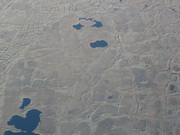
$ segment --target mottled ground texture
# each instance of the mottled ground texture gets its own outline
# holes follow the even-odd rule
[[[31,109],[37,109],[42,112],[41,121],[34,133],[42,135],[180,135],[180,25],[180,0],[0,0],[0,134],[3,135],[5,131],[10,130],[14,132],[21,132],[18,130],[6,124],[13,115],[25,116],[26,112]],[[95,23],[91,21],[79,20],[79,18],[93,18],[103,24],[101,28],[94,27],[89,27]],[[92,48],[89,44],[101,40],[105,40],[109,46]],[[18,109],[22,102],[23,98],[30,98],[32,103],[23,110]],[[79,23],[87,27],[78,30],[72,27]]]

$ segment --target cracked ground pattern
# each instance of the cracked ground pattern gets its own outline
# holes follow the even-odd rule
[[[0,134],[2,135],[6,130],[10,130],[14,132],[19,131],[13,127],[6,125],[12,115],[17,114],[23,114],[33,108],[35,108],[42,111],[41,122],[38,126],[35,132],[41,135],[180,135],[180,26],[180,0],[0,0]],[[91,48],[90,43],[104,39],[109,45],[101,48]],[[23,111],[18,108],[25,97],[31,99],[32,103]],[[79,20],[79,18],[92,18],[99,21],[104,25],[101,28],[91,27],[95,22],[84,20]],[[81,24],[85,27],[79,30],[72,28],[77,24]]]

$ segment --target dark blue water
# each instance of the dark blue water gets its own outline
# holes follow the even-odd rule
[[[103,26],[101,22],[99,21],[93,20],[95,21],[92,21],[96,23],[91,26],[91,27],[95,27],[99,28]]]
[[[103,26],[102,22],[95,20],[93,19],[95,18],[79,18],[79,20],[82,20],[91,21],[95,23],[89,27],[94,27],[99,28]],[[83,25],[79,23],[80,24],[73,25],[73,29],[74,28],[77,30],[81,30],[82,27],[88,27],[84,25]]]
[[[40,122],[40,115],[42,112],[36,109],[31,109],[33,110],[29,110],[26,114],[26,117],[24,117],[17,115],[12,116],[10,120],[6,123],[8,124],[6,125],[13,126],[17,129],[22,131],[20,132],[14,132],[9,130],[4,132],[4,135],[40,135],[33,132],[37,127]],[[24,98],[23,101],[22,105],[18,108],[23,109],[25,109],[23,108],[30,104],[31,100],[32,99],[26,98]]]
[[[22,105],[18,108],[23,109],[31,103],[31,99],[27,98],[24,98],[23,101]]]
[[[38,135],[40,134],[31,133],[19,132],[5,131],[4,135]]]
[[[106,41],[102,40],[98,41],[95,42],[91,43],[90,42],[90,46],[93,48],[100,47],[106,47],[108,44]]]
[[[26,117],[25,118],[21,116],[17,115],[12,116],[12,117],[8,123],[6,124],[11,125],[12,125],[17,129],[19,129],[23,131],[23,132],[32,133],[32,131],[34,131],[38,125],[40,121],[40,116],[41,112],[39,110],[33,109],[31,110],[26,113]]]
[[[85,26],[83,25],[79,23],[80,24],[74,25],[73,24],[73,28],[76,28],[74,29],[79,30],[83,27]]]

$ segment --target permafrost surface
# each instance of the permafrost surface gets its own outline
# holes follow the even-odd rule
[[[17,135],[37,134],[42,135],[180,135],[180,40],[180,0],[1,0],[0,3],[0,134],[12,135],[13,133]],[[37,115],[38,121],[33,121],[36,125],[31,129],[25,129],[26,125],[26,120],[23,128],[18,126],[11,118],[15,115],[20,119],[30,120],[25,115],[32,109],[38,110],[42,113]],[[89,44],[98,41],[104,41],[109,44],[105,47],[96,47],[92,48]],[[31,99],[31,103],[22,109],[19,108],[24,98]],[[73,27],[73,26],[81,23],[81,25]]]

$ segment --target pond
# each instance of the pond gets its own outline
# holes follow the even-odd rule
[[[108,46],[108,43],[107,42],[103,40],[98,40],[100,41],[97,41],[90,43],[90,46],[93,48],[100,47],[104,47]]]
[[[26,113],[26,117],[25,117],[18,115],[13,115],[9,121],[8,120],[7,125],[12,126],[14,126],[16,129],[22,131],[20,132],[14,132],[9,130],[4,132],[4,135],[39,135],[32,132],[36,129],[40,122],[40,115],[42,112],[36,109],[32,109],[30,110]],[[24,98],[23,101],[22,105],[18,108],[23,109],[30,104],[31,100],[32,99],[26,98]]]
[[[23,109],[31,103],[31,99],[27,98],[24,98],[23,101],[22,105],[18,108]]]
[[[95,18],[79,18],[79,20],[82,20],[94,22],[94,24],[90,25],[90,27],[94,27],[98,28],[103,27],[103,26],[102,22],[95,20],[93,19]],[[77,30],[81,30],[82,27],[89,27],[89,25],[84,25],[80,23],[78,24],[73,25],[73,29],[74,28]]]

